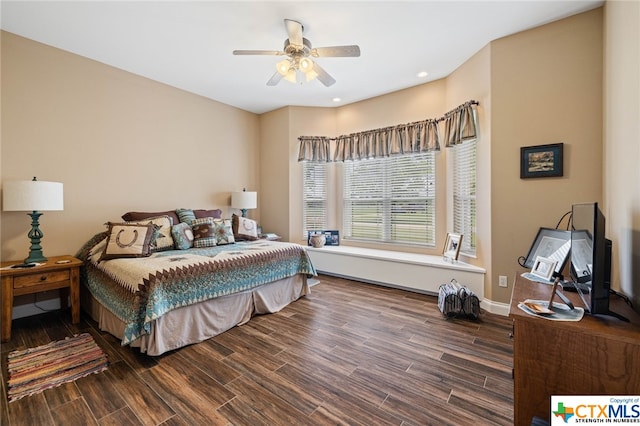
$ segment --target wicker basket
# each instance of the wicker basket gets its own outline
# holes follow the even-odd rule
[[[443,284],[439,287],[438,302],[438,306],[440,310],[446,318],[463,317],[475,319],[479,319],[480,311],[480,305],[478,297],[469,289],[466,286],[462,286],[453,278],[450,283]]]

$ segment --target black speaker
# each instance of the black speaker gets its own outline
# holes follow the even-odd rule
[[[604,287],[608,290],[610,289],[611,285],[612,260],[612,240],[606,238],[605,251],[605,260],[604,267],[605,265],[604,276]]]

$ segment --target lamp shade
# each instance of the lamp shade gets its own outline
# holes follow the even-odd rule
[[[63,210],[63,184],[58,182],[52,182],[32,180],[33,181],[7,181],[3,183],[3,211],[59,211]]]
[[[257,192],[244,191],[242,192],[233,192],[232,194],[231,207],[239,209],[253,209],[257,208]]]

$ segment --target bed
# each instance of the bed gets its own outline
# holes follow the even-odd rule
[[[304,247],[298,244],[264,240],[246,241],[200,248],[176,249],[172,246],[143,256],[104,258],[105,247],[109,242],[109,231],[96,235],[85,243],[77,255],[84,263],[81,274],[81,306],[98,324],[100,328],[121,340],[121,344],[139,348],[142,353],[155,356],[184,346],[202,341],[249,321],[253,315],[278,312],[290,303],[309,293],[307,278],[317,274]]]

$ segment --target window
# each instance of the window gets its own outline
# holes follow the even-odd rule
[[[451,151],[453,171],[453,232],[463,234],[461,252],[468,254],[475,255],[476,251],[476,141],[469,141],[450,147]]]
[[[303,237],[306,241],[308,230],[322,230],[327,228],[327,183],[328,163],[302,162],[303,172]]]
[[[391,243],[403,243],[435,246],[435,154],[430,152],[418,154],[356,161],[343,163],[344,182],[343,199],[343,233],[345,239]]]

